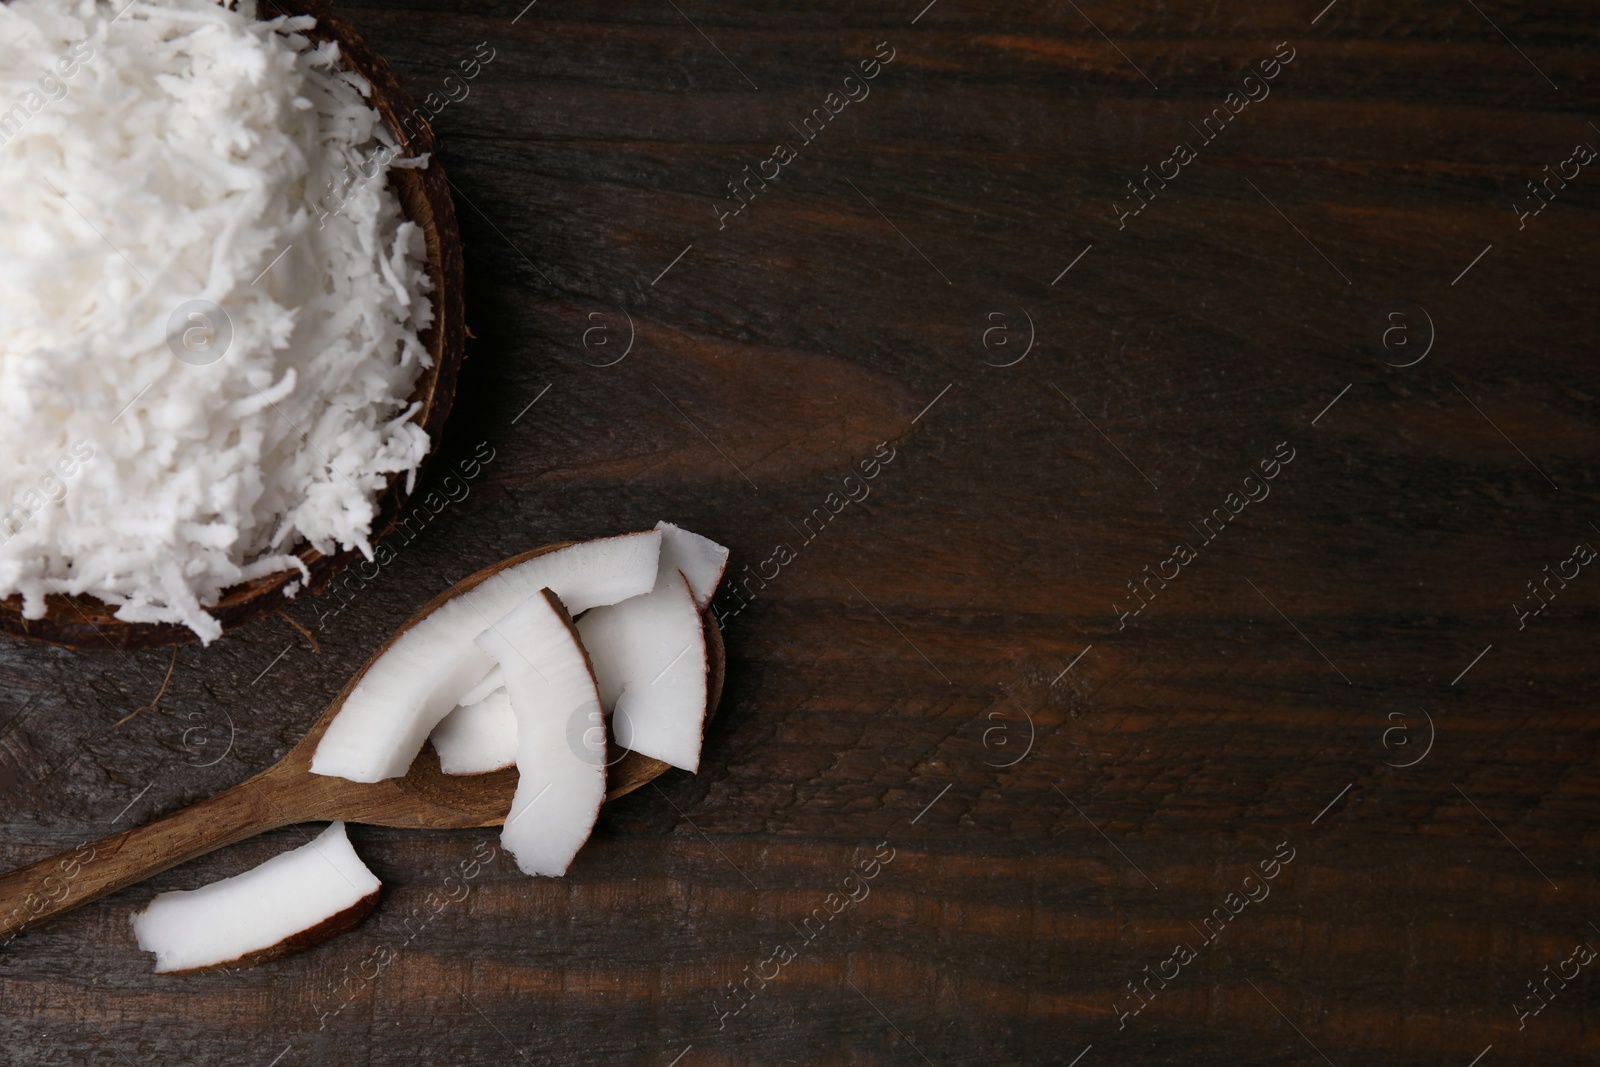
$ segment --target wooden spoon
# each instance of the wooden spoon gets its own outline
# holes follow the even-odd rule
[[[369,784],[309,772],[313,754],[327,727],[368,668],[399,636],[448,599],[472,588],[497,572],[572,543],[564,542],[523,553],[478,572],[441,593],[404,624],[345,686],[298,744],[277,764],[220,794],[141,826],[0,876],[0,937],[8,941],[24,928],[131,885],[191,859],[270,830],[301,822],[334,820],[404,828],[451,829],[500,826],[511,807],[518,776],[515,768],[471,776],[444,775],[433,747],[426,744],[406,775]],[[608,802],[633,791],[671,769],[668,763],[617,749],[613,744],[608,755]],[[725,655],[718,628],[708,613],[705,623],[708,660],[708,720],[718,707],[725,671]]]

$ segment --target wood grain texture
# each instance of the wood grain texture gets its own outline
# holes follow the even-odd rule
[[[425,486],[439,503],[392,563],[289,609],[321,649],[273,617],[202,649],[184,648],[160,706],[113,726],[158,691],[168,654],[77,654],[16,643],[0,650],[0,864],[29,862],[219,791],[275,761],[399,621],[452,581],[527,546],[676,522],[727,543],[748,597],[721,596],[729,680],[698,777],[674,773],[611,806],[567,879],[528,880],[491,853],[493,831],[351,830],[387,894],[362,927],[311,952],[245,972],[155,978],[127,926],[149,893],[235,873],[305,838],[291,827],[199,860],[23,936],[0,952],[0,1045],[13,1062],[672,1064],[1071,1064],[1241,1064],[1581,1064],[1596,1056],[1600,979],[1586,967],[1520,1028],[1516,1006],[1585,939],[1600,946],[1594,650],[1600,579],[1586,566],[1522,627],[1512,607],[1597,533],[1594,308],[1600,179],[1587,167],[1521,228],[1513,205],[1595,131],[1596,12],[1579,4],[1046,4],[949,0],[900,6],[418,1],[338,6],[419,100],[485,41],[496,57],[433,121],[466,238],[470,344],[453,417]],[[1121,229],[1113,207],[1192,130],[1284,41],[1296,58]],[[882,41],[896,58],[720,230],[718,205]],[[1284,442],[1295,456],[1210,542],[1194,529]],[[1182,541],[1197,552],[1125,627],[1115,609]],[[1135,1017],[1128,984],[1164,970],[1180,942],[1195,953]],[[771,968],[780,943],[796,952],[739,1012],[727,985]],[[1261,886],[1210,941],[1207,918]]]

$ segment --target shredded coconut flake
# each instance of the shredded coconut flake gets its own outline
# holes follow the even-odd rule
[[[0,376],[0,594],[22,593],[27,617],[42,617],[47,593],[90,594],[116,606],[124,621],[183,623],[209,643],[221,629],[206,609],[236,582],[301,567],[291,553],[304,541],[325,552],[354,547],[368,555],[377,496],[393,474],[413,475],[430,444],[407,402],[430,357],[417,336],[433,319],[423,233],[403,218],[386,172],[425,161],[395,159],[396,141],[366,100],[371,86],[341,69],[336,47],[307,40],[310,18],[260,20],[250,0],[232,11],[211,1],[14,0],[0,5]]]

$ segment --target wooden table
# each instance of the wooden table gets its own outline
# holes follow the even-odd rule
[[[8,641],[0,652],[0,864],[14,866],[202,798],[273,762],[392,628],[447,583],[528,546],[675,521],[728,543],[748,597],[722,596],[730,682],[697,778],[677,772],[611,806],[568,878],[530,881],[501,856],[450,900],[446,880],[497,835],[352,829],[353,841],[388,887],[378,911],[354,933],[276,965],[199,977],[154,977],[127,921],[154,893],[233,874],[303,840],[292,828],[197,861],[27,934],[0,953],[0,1046],[8,1063],[361,1064],[1449,1064],[1594,1063],[1600,976],[1572,961],[1580,943],[1600,946],[1594,653],[1600,577],[1573,546],[1598,544],[1594,339],[1598,175],[1572,161],[1574,144],[1596,145],[1595,11],[1577,4],[1166,4],[927,2],[764,9],[706,2],[369,2],[340,7],[420,98],[474,53],[493,57],[435,118],[467,239],[471,344],[458,407],[428,484],[480,448],[494,459],[340,612],[313,601],[291,611],[321,651],[280,617],[177,654],[169,688],[152,711],[169,655],[75,654]]]

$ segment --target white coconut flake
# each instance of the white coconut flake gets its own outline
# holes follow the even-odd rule
[[[353,547],[367,554],[377,497],[393,474],[412,475],[430,445],[407,401],[429,357],[418,336],[433,321],[422,231],[403,218],[386,172],[425,161],[393,159],[396,142],[365,98],[371,87],[338,69],[337,48],[308,41],[309,18],[260,20],[250,0],[231,10],[212,1],[15,0],[0,5],[0,396],[0,594],[22,594],[26,617],[42,617],[47,593],[88,594],[115,605],[124,621],[183,623],[209,642],[221,630],[206,608],[241,580],[300,567],[292,554],[303,541],[324,552]]]
[[[698,769],[708,698],[708,657],[703,620],[684,573],[668,568],[664,543],[662,571],[652,592],[590,611],[575,625],[590,658],[605,712],[612,715],[612,731],[619,745],[693,773]]]
[[[606,792],[604,728],[596,682],[585,653],[561,601],[548,589],[527,601],[477,637],[476,644],[503,666],[510,703],[516,720],[518,783],[500,840],[525,874],[561,877],[591,832]]]
[[[682,573],[692,593],[698,609],[703,610],[708,606],[723,576],[729,554],[729,549],[705,537],[662,520],[654,527],[662,533],[661,569],[664,576],[675,570]]]

